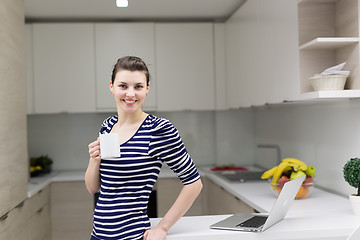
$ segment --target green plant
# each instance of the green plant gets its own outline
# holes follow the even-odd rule
[[[343,173],[345,181],[349,183],[349,184],[357,189],[357,196],[360,196],[360,159],[358,158],[352,158],[344,165],[343,169]]]

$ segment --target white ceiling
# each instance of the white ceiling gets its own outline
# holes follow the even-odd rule
[[[115,5],[115,0],[24,0],[25,4],[25,16],[27,21],[110,21],[136,21],[143,20],[166,21],[170,20],[175,21],[224,21],[234,13],[246,0],[129,0],[129,8],[117,8]]]

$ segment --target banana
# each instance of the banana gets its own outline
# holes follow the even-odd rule
[[[293,158],[286,158],[282,160],[282,162],[286,162],[296,169],[296,170],[300,170],[305,171],[307,170],[307,164],[300,160]]]
[[[261,179],[266,179],[274,175],[275,172],[278,167],[279,166],[276,166],[274,167],[269,170],[268,170],[262,174]]]
[[[277,183],[278,180],[284,171],[288,170],[292,167],[291,166],[288,162],[284,161],[285,162],[281,162],[278,166],[276,170],[273,175],[272,182],[273,183]]]

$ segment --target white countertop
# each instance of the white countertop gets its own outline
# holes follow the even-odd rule
[[[46,174],[30,178],[30,180],[28,186],[28,196],[29,198],[33,196],[51,183],[53,182],[57,182],[80,181],[84,181],[85,179],[85,171],[87,170],[78,170],[74,171],[54,171],[49,174]],[[167,167],[168,166],[163,166],[160,173],[159,178],[175,178],[177,177],[174,172]]]
[[[305,199],[295,200],[284,220],[261,233],[251,233],[221,230],[214,230],[209,228],[210,225],[224,219],[230,215],[199,216],[197,217],[183,217],[173,226],[168,233],[167,240],[183,240],[202,239],[207,240],[224,239],[228,240],[237,239],[319,239],[328,239],[332,240],[345,239],[356,227],[360,225],[360,216],[355,216],[352,212],[349,200],[347,198],[340,196],[315,188],[309,197]],[[271,191],[269,185],[266,181],[257,181],[241,183],[232,183],[227,181],[204,169],[205,175],[228,191],[260,212],[269,212],[276,199],[275,195]],[[151,219],[152,226],[156,226],[160,219]]]

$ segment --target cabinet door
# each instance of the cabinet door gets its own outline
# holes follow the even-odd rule
[[[253,213],[254,209],[221,187],[208,178],[205,184],[207,184],[208,208],[208,214],[224,214],[245,213]]]
[[[5,215],[0,218],[0,239],[11,239],[10,222],[8,215]]]
[[[299,70],[297,45],[298,45],[296,1],[278,0],[271,1],[261,0],[252,0],[245,3],[226,23],[226,54],[228,90],[228,100],[230,107],[235,108],[262,105],[269,103],[278,103],[288,99],[299,91]]]
[[[214,70],[213,23],[157,23],[155,26],[156,60],[157,86],[157,105],[159,111],[196,110],[215,110],[215,92],[214,87],[215,83]]]
[[[279,103],[292,98],[300,93],[299,70],[298,35],[297,1],[279,0],[268,1],[266,0],[260,0],[260,4],[258,4],[258,13],[257,13],[259,37],[260,41],[258,46],[257,61],[258,70],[256,76],[259,80],[258,88],[260,88],[257,96],[265,96],[261,101],[254,101],[254,105],[262,105],[265,103]]]
[[[92,231],[92,225],[93,203],[94,205],[93,196],[86,189],[84,181],[79,181],[75,182],[56,182],[51,184],[51,220],[52,240],[61,240],[65,239],[70,240],[89,239]]]
[[[114,98],[110,93],[109,84],[111,77],[112,69],[118,58],[129,55],[141,57],[148,66],[150,74],[150,90],[146,100],[143,106],[144,110],[156,110],[156,86],[155,63],[155,58],[154,27],[154,23],[95,23],[96,61],[96,89],[97,93],[96,106],[98,111],[107,110],[116,111],[116,106]]]
[[[35,113],[52,113],[69,112],[73,113],[84,112],[95,112],[95,73],[93,24],[83,23],[59,24],[61,23],[48,23],[44,24],[33,24],[33,49],[34,83],[34,97]]]
[[[174,203],[181,191],[183,185],[178,178],[162,178],[158,180],[156,185],[157,193],[157,199],[158,217],[163,217]],[[194,202],[190,209],[186,212],[185,216],[195,216],[204,215],[205,205],[204,203],[206,199],[204,196],[204,192],[201,192],[200,194]]]

